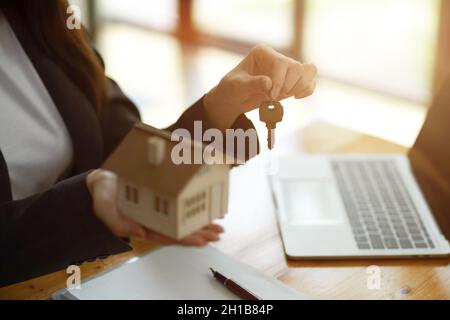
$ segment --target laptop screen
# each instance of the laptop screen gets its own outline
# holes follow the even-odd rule
[[[427,118],[415,145],[409,154],[415,176],[419,183],[431,209],[442,231],[448,240],[450,239],[450,78],[448,80],[437,95],[433,104],[429,111]]]

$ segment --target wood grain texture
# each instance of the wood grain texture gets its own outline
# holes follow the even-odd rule
[[[245,166],[236,169],[232,172],[229,213],[222,223],[227,231],[220,242],[214,245],[225,253],[263,272],[316,299],[450,299],[450,259],[393,260],[319,261],[288,261],[285,257],[268,186],[262,174],[261,160],[257,157]],[[293,135],[290,139],[284,139],[292,148],[310,153],[384,153],[388,152],[403,153],[407,152],[406,148],[324,123],[316,123]],[[62,271],[33,280],[0,289],[0,299],[49,299],[52,293],[64,287],[67,275]],[[112,257],[102,261],[82,265],[83,279],[124,262],[135,256],[141,255],[156,248],[156,244],[133,243],[134,250],[132,252]],[[366,267],[377,264],[381,270],[381,289],[368,291]]]

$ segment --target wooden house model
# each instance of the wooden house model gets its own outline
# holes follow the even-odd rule
[[[122,213],[149,229],[178,240],[183,238],[200,229],[217,219],[223,218],[228,209],[229,165],[186,164],[176,165],[172,159],[172,150],[179,142],[171,141],[171,134],[143,124],[136,124],[123,141],[102,167],[117,174],[119,178],[118,199],[118,205]],[[202,143],[192,143],[193,148],[206,148]]]

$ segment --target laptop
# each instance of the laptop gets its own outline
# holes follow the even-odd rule
[[[278,173],[269,177],[277,210],[278,219],[286,254],[291,259],[297,260],[306,259],[406,258],[419,257],[448,257],[450,253],[449,241],[450,237],[450,80],[442,89],[435,100],[420,134],[414,146],[408,155],[387,154],[383,155],[332,155],[311,156],[296,154],[281,156]]]

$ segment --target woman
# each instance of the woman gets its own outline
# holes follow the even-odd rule
[[[66,26],[68,4],[66,0],[0,0],[0,186],[0,286],[25,280],[65,268],[70,265],[130,250],[125,238],[171,244],[176,242],[141,226],[123,216],[116,207],[117,177],[112,173],[97,169],[140,117],[133,103],[122,92],[115,82],[105,76],[102,60],[91,48],[83,30],[69,30]],[[169,130],[184,128],[192,131],[194,121],[201,120],[204,128],[251,128],[252,124],[243,114],[257,107],[261,102],[269,99],[280,100],[290,97],[302,98],[311,95],[315,88],[316,68],[311,65],[304,65],[286,57],[265,46],[258,46],[212,90],[185,112]],[[217,241],[223,228],[213,224],[182,240],[183,245],[202,246],[211,241]]]

